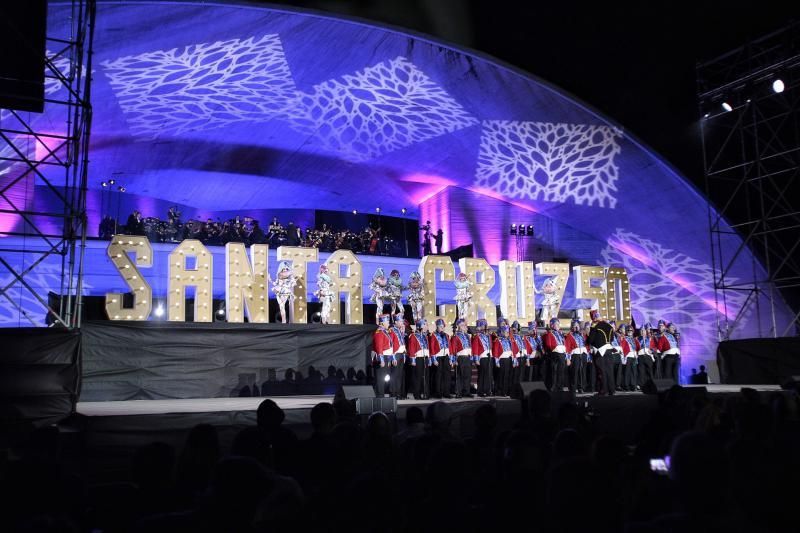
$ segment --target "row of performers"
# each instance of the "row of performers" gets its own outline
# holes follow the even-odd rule
[[[453,336],[446,334],[444,320],[437,319],[434,331],[429,332],[426,319],[418,319],[413,332],[408,331],[403,314],[390,315],[379,316],[379,326],[373,336],[372,362],[375,372],[376,393],[381,397],[385,393],[387,380],[391,396],[404,400],[410,394],[417,399],[436,397],[472,397],[472,370],[474,365],[478,371],[477,392],[479,396],[510,396],[514,387],[521,381],[544,381],[548,389],[560,391],[566,387],[573,392],[596,392],[602,395],[611,395],[620,390],[635,391],[650,379],[665,377],[678,381],[680,352],[676,327],[661,320],[653,331],[648,323],[636,332],[631,326],[622,325],[616,332],[613,324],[600,319],[596,310],[591,312],[592,322],[573,321],[569,333],[563,334],[558,318],[552,318],[541,336],[533,322],[529,322],[527,332],[523,333],[517,321],[509,327],[507,319],[499,318],[497,331],[490,333],[486,319],[478,319],[474,333],[470,336],[465,319],[456,320]]]

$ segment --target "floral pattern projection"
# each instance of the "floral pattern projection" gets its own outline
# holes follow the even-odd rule
[[[299,108],[292,118],[293,126],[301,132],[315,135],[326,149],[354,162],[365,161],[395,150],[477,124],[477,120],[424,73],[402,56],[316,86],[311,94],[302,94]]]
[[[716,351],[717,342],[713,271],[711,267],[689,256],[627,230],[618,228],[608,240],[609,244],[601,253],[603,264],[624,266],[628,274],[634,318],[655,324],[660,319],[675,322],[681,332],[682,354],[712,360]],[[728,315],[734,318],[744,304],[745,294],[728,295]]]
[[[616,206],[618,171],[614,158],[622,151],[616,139],[623,134],[619,129],[593,125],[505,121],[484,121],[476,177],[476,186],[491,189],[508,197],[562,203],[571,200],[578,205],[596,205],[611,208]]]
[[[133,134],[142,138],[151,139],[163,133],[177,135],[185,132],[210,129],[242,121],[263,120],[285,116],[296,107],[298,94],[278,35],[266,35],[244,39],[235,39],[166,50],[160,50],[103,62],[104,73],[108,76]]]

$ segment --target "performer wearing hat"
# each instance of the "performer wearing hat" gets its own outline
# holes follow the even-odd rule
[[[391,303],[392,299],[388,287],[388,281],[382,268],[378,268],[373,275],[372,280],[369,286],[372,292],[369,300],[376,304],[376,322],[378,321],[379,317],[383,312],[384,307],[386,303]]]
[[[375,376],[375,388],[377,397],[383,397],[386,387],[386,379],[389,375],[390,368],[395,361],[392,335],[389,329],[391,315],[385,314],[381,314],[378,321],[379,326],[373,335],[373,347],[372,351],[374,372]]]
[[[424,289],[421,275],[416,271],[412,271],[409,277],[409,281],[407,301],[412,310],[412,315],[415,322],[423,318],[423,308],[425,296],[424,293]]]
[[[434,395],[443,398],[451,398],[450,390],[451,382],[451,369],[454,365],[449,349],[449,338],[447,334],[444,330],[446,326],[444,319],[436,319],[436,330],[429,337],[429,346],[431,357],[435,357],[433,363],[435,367],[434,373],[435,375],[434,379],[436,384]]]
[[[591,310],[590,315],[592,322],[589,337],[589,345],[592,351],[593,360],[597,369],[598,378],[597,389],[599,395],[614,395],[616,390],[616,384],[615,380],[612,356],[614,349],[612,342],[615,336],[613,326],[609,323],[601,319],[597,310]]]
[[[594,360],[589,343],[589,336],[592,323],[587,321],[583,324],[582,335],[587,352],[585,358],[584,382],[585,386],[584,391],[593,392],[596,390],[597,378],[597,366]]]
[[[548,277],[542,284],[542,289],[541,291],[543,295],[540,318],[543,323],[546,323],[553,318],[557,318],[557,314],[560,302],[556,288],[554,277]]]
[[[454,283],[456,290],[455,299],[457,307],[457,317],[466,319],[468,316],[471,308],[473,295],[471,288],[473,284],[468,278],[467,274],[464,272],[460,272]]]
[[[291,312],[294,296],[294,290],[297,280],[292,274],[291,268],[287,261],[282,261],[278,267],[277,279],[273,280],[272,285],[272,289],[276,296],[279,307],[282,323],[287,323],[286,306],[288,300]]]
[[[333,287],[333,283],[328,273],[328,267],[325,263],[319,265],[319,271],[317,277],[317,284],[318,288],[314,293],[322,305],[320,313],[322,324],[329,324],[330,321],[331,309],[334,297]]]
[[[639,331],[639,335],[635,339],[635,347],[637,355],[638,380],[638,384],[640,388],[648,381],[655,378],[654,371],[655,355],[654,357],[655,341],[651,334],[651,323],[645,323]]]
[[[568,386],[570,391],[582,393],[585,388],[585,379],[584,374],[587,352],[584,339],[581,333],[581,325],[580,321],[576,319],[571,322],[571,330],[565,337],[565,351],[570,356],[571,363],[568,369]]]
[[[679,372],[680,350],[676,336],[677,327],[672,323],[664,324],[660,322],[661,336],[659,340],[659,349],[662,354],[663,362],[663,377],[669,379],[673,379],[676,384],[680,383],[679,378]]]
[[[405,382],[406,342],[406,325],[403,313],[399,313],[394,316],[394,324],[391,329],[394,358],[390,372],[390,391],[391,395],[399,399],[406,399]]]
[[[416,330],[409,336],[407,346],[407,352],[412,369],[411,376],[411,391],[415,399],[419,400],[426,397],[426,388],[425,384],[427,367],[429,364],[430,357],[427,327],[427,321],[423,319],[416,320]]]
[[[612,356],[615,382],[617,391],[620,391],[623,382],[622,369],[622,350],[619,340],[624,335],[623,325],[617,326],[616,321],[612,320],[608,322],[613,328],[615,333],[611,343],[614,350]]]
[[[492,354],[498,367],[497,379],[495,381],[495,394],[499,396],[509,396],[511,392],[511,383],[513,359],[518,355],[519,349],[514,339],[509,336],[510,330],[508,325],[502,324],[498,330],[499,335],[494,340],[492,346]]]
[[[387,286],[388,291],[391,303],[391,311],[393,316],[397,313],[404,314],[404,307],[402,303],[402,293],[406,288],[402,283],[399,271],[397,269],[393,269],[390,273]]]
[[[549,320],[549,327],[542,340],[547,355],[546,364],[546,373],[545,382],[548,390],[555,391],[562,391],[565,383],[565,375],[566,365],[570,364],[570,354],[566,353],[565,339],[560,330],[560,324],[559,319],[554,317]]]
[[[476,321],[476,326],[477,332],[472,336],[471,343],[471,348],[473,359],[478,366],[478,396],[483,397],[491,395],[492,385],[492,341],[487,331],[488,325],[486,319],[481,318]]]
[[[523,369],[527,360],[527,354],[523,337],[521,334],[521,328],[519,322],[515,320],[512,324],[510,330],[510,335],[518,347],[517,355],[512,360],[512,366],[511,389],[512,391],[522,379]]]
[[[472,352],[470,339],[467,330],[468,330],[465,318],[460,318],[455,321],[456,330],[455,334],[450,338],[450,352],[456,359],[456,385],[455,390],[457,398],[464,397],[472,397],[471,390],[471,377],[472,373],[471,358]]]
[[[538,381],[542,380],[542,348],[541,339],[538,335],[537,329],[535,321],[529,321],[527,333],[523,338],[523,343],[526,355],[522,378],[523,381]]]
[[[633,328],[629,325],[624,325],[624,333],[620,340],[622,352],[623,380],[623,390],[631,391],[635,391],[637,386],[637,368],[636,345],[633,336]]]

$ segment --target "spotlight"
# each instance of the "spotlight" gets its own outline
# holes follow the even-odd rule
[[[729,102],[725,101],[723,101],[721,105],[721,106],[725,112],[729,112],[732,111],[733,108]]]
[[[511,224],[510,230],[510,234],[512,235],[516,235],[517,233],[517,228],[516,224]]]
[[[109,180],[109,184],[112,185],[116,184],[115,183],[115,181],[116,180],[113,179]]]
[[[105,181],[104,180],[101,184],[101,186],[105,188],[106,187],[108,187],[108,183]]]
[[[353,209],[352,212],[353,215],[357,215],[358,213],[359,212],[355,209]]]
[[[524,235],[525,229],[525,225],[524,223],[522,224],[518,224],[520,234]]]
[[[778,78],[774,80],[772,84],[772,88],[775,93],[782,93],[785,89],[785,84],[782,79]]]
[[[216,316],[218,320],[223,320],[225,317],[225,309],[222,307],[220,307],[216,312]]]
[[[377,213],[380,213],[381,212],[381,208],[380,207],[376,207],[376,209],[375,209]]]
[[[164,309],[162,304],[159,304],[157,308],[155,309],[154,313],[156,317],[162,317],[164,314]]]
[[[402,215],[406,214],[407,210],[406,208],[401,208],[401,214],[404,214]]]
[[[388,374],[386,374],[384,378],[384,381],[388,383],[390,380],[390,375]]]
[[[118,189],[119,192],[124,192],[122,193],[126,192],[126,188],[123,186],[119,186]]]
[[[316,312],[314,314],[313,312],[311,319],[313,324],[314,323],[320,323],[321,321],[321,314],[320,312]]]
[[[526,234],[529,236],[533,236],[534,232],[533,231],[533,225],[528,225],[526,229]]]

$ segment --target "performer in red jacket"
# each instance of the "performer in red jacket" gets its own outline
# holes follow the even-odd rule
[[[449,338],[444,330],[446,325],[443,319],[436,319],[436,332],[429,334],[429,346],[431,357],[434,358],[433,363],[435,368],[432,383],[436,384],[433,395],[442,398],[451,398],[450,390],[451,378],[451,369],[454,365],[450,357],[449,344]]]
[[[399,399],[406,399],[405,385],[406,343],[406,325],[403,313],[399,313],[394,316],[394,325],[391,329],[394,356],[395,360],[391,368],[390,385],[391,395]]]
[[[390,315],[384,314],[379,316],[379,326],[373,335],[373,344],[372,355],[375,380],[376,397],[383,397],[386,386],[386,379],[389,375],[389,370],[392,364],[395,360],[391,333],[389,329],[390,319]]]
[[[542,380],[542,348],[541,339],[538,334],[535,320],[528,322],[527,334],[523,338],[526,357],[525,365],[523,369],[522,381],[538,381]]]
[[[471,380],[472,374],[471,357],[472,353],[470,337],[467,333],[467,324],[465,319],[460,318],[455,321],[456,330],[455,334],[450,338],[450,355],[456,359],[456,385],[455,390],[457,398],[464,397],[472,397],[471,390]]]
[[[426,376],[429,363],[429,350],[427,328],[427,323],[425,319],[419,319],[416,323],[416,328],[415,332],[409,335],[407,345],[407,354],[412,368],[411,373],[411,391],[416,400],[427,398]]]
[[[474,363],[475,361],[479,367],[478,376],[478,396],[483,397],[491,395],[492,389],[492,341],[487,331],[488,325],[486,319],[477,319],[476,324],[477,332],[472,336],[471,343],[471,349]]]
[[[499,336],[494,339],[492,346],[492,354],[499,367],[498,378],[495,383],[495,394],[499,396],[510,396],[511,379],[513,358],[517,356],[519,352],[519,348],[513,338],[509,336],[510,327],[504,324],[499,327]]]
[[[680,348],[676,336],[677,327],[671,323],[667,324],[659,323],[661,334],[658,347],[662,355],[663,365],[663,377],[669,379],[673,379],[676,384],[680,383],[679,376]]]
[[[542,338],[542,342],[546,355],[546,374],[545,383],[548,389],[552,391],[562,391],[566,380],[565,375],[566,366],[569,362],[570,355],[566,353],[565,340],[564,336],[560,330],[560,323],[558,318],[552,318],[549,323],[549,328]]]
[[[637,355],[638,383],[640,388],[650,380],[655,378],[654,371],[655,356],[654,355],[655,341],[651,334],[651,323],[645,323],[639,331],[639,335],[635,339],[635,347]]]
[[[584,368],[586,361],[587,351],[584,338],[581,332],[581,325],[580,321],[576,319],[571,322],[571,330],[565,337],[565,352],[570,358],[571,363],[568,369],[568,386],[570,391],[582,393],[585,387]]]

